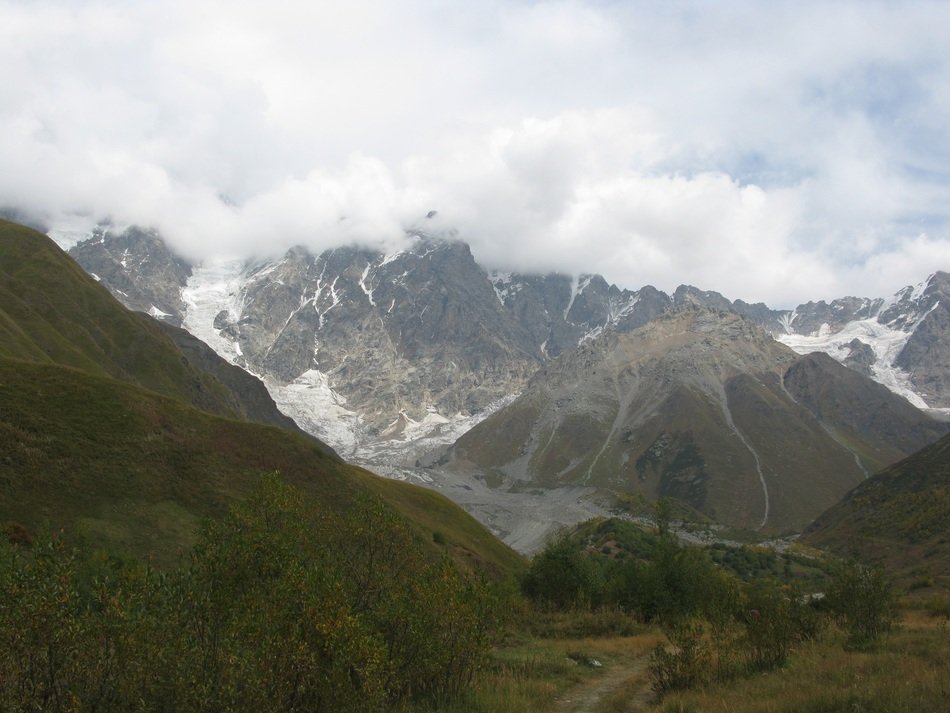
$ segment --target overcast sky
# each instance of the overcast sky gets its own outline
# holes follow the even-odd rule
[[[353,241],[395,247],[406,228],[423,222],[429,230],[457,230],[484,265],[503,269],[599,272],[625,288],[651,284],[668,291],[683,282],[778,307],[849,294],[881,296],[950,266],[950,2],[780,2],[700,2],[457,0],[158,0],[152,1],[0,0],[0,207],[24,209],[56,226],[105,219],[155,227],[189,257],[279,250],[299,242],[316,249]]]

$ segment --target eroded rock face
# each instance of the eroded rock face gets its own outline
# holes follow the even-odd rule
[[[346,398],[348,407],[362,414],[377,432],[384,430],[404,412],[417,421],[432,407],[445,414],[471,413],[521,385],[535,369],[540,359],[524,330],[504,312],[487,279],[463,243],[420,241],[408,252],[392,257],[356,248],[340,248],[315,257],[301,250],[293,250],[280,261],[250,271],[242,289],[243,310],[230,328],[249,364],[288,382],[312,368],[329,375],[331,386]]]
[[[533,276],[484,271],[475,261],[465,243],[417,234],[406,251],[390,255],[355,247],[338,248],[315,256],[297,247],[278,260],[247,267],[239,278],[232,310],[214,311],[213,328],[238,346],[242,361],[251,369],[287,383],[315,369],[325,375],[330,388],[345,400],[346,407],[361,416],[366,437],[398,437],[405,427],[428,417],[451,418],[472,416],[519,392],[543,362],[606,330],[625,330],[643,324],[672,306],[669,297],[649,287],[637,292],[623,291],[594,275],[571,278],[561,275]]]
[[[822,302],[804,304],[781,317],[782,330],[776,333],[777,337],[800,353],[823,350],[848,366],[871,376],[920,407],[944,409],[950,407],[950,360],[947,356],[950,345],[950,275],[939,271],[919,285],[904,288],[890,298],[873,300],[854,298],[837,299],[829,305]]]
[[[908,300],[915,309],[900,313],[898,319],[907,313],[909,319],[918,318],[912,334],[896,360],[896,365],[907,371],[918,393],[933,407],[950,408],[950,275],[939,271],[928,282],[923,294],[916,301]],[[918,317],[922,311],[924,317]]]
[[[849,353],[842,363],[852,369],[870,378],[874,378],[872,368],[877,360],[875,353],[871,346],[857,338],[853,338],[848,344]]]
[[[132,227],[119,234],[96,230],[90,238],[69,250],[69,254],[88,272],[108,287],[128,308],[146,313],[177,326],[181,326],[185,308],[181,298],[181,291],[192,271],[191,265],[171,251],[157,233]]]

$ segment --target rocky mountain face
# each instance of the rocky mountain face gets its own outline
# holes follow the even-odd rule
[[[601,276],[529,275],[484,270],[463,242],[416,233],[402,251],[389,254],[352,246],[314,254],[298,247],[270,261],[214,260],[189,267],[153,234],[132,230],[117,234],[99,232],[70,252],[125,304],[184,327],[220,355],[260,377],[282,411],[347,457],[428,483],[455,483],[470,510],[506,529],[526,518],[510,515],[512,498],[543,488],[571,499],[605,489],[678,497],[724,522],[774,531],[799,528],[869,474],[940,436],[945,430],[893,393],[898,392],[918,407],[946,403],[946,274],[938,273],[922,286],[908,288],[889,300],[846,299],[802,305],[791,313],[728,299],[718,293],[683,285],[670,296],[649,286],[633,291],[610,285]],[[528,533],[540,543],[543,522]],[[835,357],[799,356],[818,350]]]
[[[371,440],[407,438],[479,417],[521,390],[542,363],[607,330],[628,330],[646,323],[673,305],[669,297],[649,286],[635,292],[608,285],[600,276],[526,275],[486,271],[476,263],[465,243],[416,234],[405,251],[390,255],[350,246],[314,255],[298,247],[276,260],[252,262],[215,262],[193,268],[175,256],[155,235],[133,229],[117,235],[99,232],[69,253],[128,306],[181,325],[223,354],[266,380],[281,406],[320,435],[346,450]],[[339,422],[327,428],[320,416],[328,414]]]
[[[133,227],[118,234],[96,229],[91,238],[73,247],[68,253],[98,281],[102,282],[127,308],[147,313],[156,318],[180,327],[185,309],[180,293],[191,273],[192,268],[186,261],[172,253],[157,233]]]
[[[827,303],[823,301],[805,303],[790,311],[772,310],[762,303],[751,305],[740,300],[731,301],[716,292],[702,291],[692,286],[681,286],[674,292],[673,301],[675,305],[692,304],[743,314],[801,355],[821,350],[849,367],[869,376],[905,398],[919,408],[941,410],[950,409],[950,360],[946,356],[950,341],[950,274],[938,271],[919,285],[905,287],[890,298],[868,298],[846,297]]]
[[[438,430],[457,432],[512,398],[542,365],[606,332],[629,332],[673,310],[692,305],[743,315],[801,354],[823,350],[845,365],[875,379],[920,407],[950,407],[950,365],[944,356],[950,340],[946,273],[937,273],[924,285],[903,290],[889,300],[852,298],[805,304],[790,312],[728,299],[719,293],[682,285],[670,296],[649,286],[633,291],[610,285],[600,276],[528,275],[483,270],[464,243],[416,234],[407,250],[390,255],[351,246],[313,255],[298,247],[278,259],[261,262],[215,262],[193,267],[173,255],[155,234],[132,229],[118,235],[100,231],[70,253],[127,305],[184,327],[232,360],[264,378],[278,402],[298,420],[348,453],[371,440],[411,438]]]
[[[950,345],[950,274],[938,271],[916,287],[906,287],[888,299],[872,299],[846,298],[829,303],[807,303],[781,316],[782,330],[775,337],[800,353],[822,350],[846,365],[868,374],[920,408],[950,409],[950,360],[947,356]]]
[[[938,438],[947,430],[887,390],[823,355],[800,357],[746,318],[734,313],[685,304],[628,333],[606,332],[541,368],[521,396],[464,434],[442,459],[441,467],[487,474],[507,483],[551,486],[581,484],[643,493],[649,497],[672,496],[687,502],[722,522],[777,531],[802,526],[874,470]]]
[[[507,315],[465,244],[419,239],[409,251],[394,257],[355,248],[342,248],[314,256],[302,250],[292,250],[280,261],[251,268],[240,290],[240,309],[217,314],[214,326],[233,339],[249,366],[289,384],[306,372],[318,371],[329,378],[329,387],[344,397],[348,408],[360,414],[370,433],[396,435],[431,412],[445,416],[476,413],[511,390],[518,390],[538,365],[539,351],[521,325]]]

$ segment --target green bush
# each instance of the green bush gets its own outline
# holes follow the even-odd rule
[[[786,662],[791,646],[798,638],[798,629],[793,612],[798,604],[771,582],[761,581],[753,584],[748,591],[747,611],[744,616],[747,664],[750,671],[767,671],[781,666]]]
[[[890,578],[881,567],[869,567],[853,561],[840,566],[834,574],[827,593],[827,606],[848,633],[847,647],[859,649],[871,647],[894,627],[898,616],[896,595]]]
[[[522,591],[532,600],[543,605],[561,609],[598,607],[604,603],[605,582],[603,565],[599,560],[585,552],[567,535],[561,535],[550,542],[533,560],[522,581]]]

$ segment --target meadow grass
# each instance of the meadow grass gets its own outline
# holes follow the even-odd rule
[[[630,618],[619,628],[635,630],[639,633],[621,635],[611,632],[604,635],[607,620],[615,625],[622,616],[614,612],[596,613],[549,613],[529,612],[522,616],[503,641],[494,648],[486,665],[479,673],[471,689],[459,699],[444,703],[436,709],[441,713],[534,713],[556,711],[558,702],[567,692],[602,676],[616,667],[630,668],[638,660],[644,661],[649,653],[663,638],[658,630],[638,624]]]
[[[845,635],[833,627],[817,640],[801,644],[790,657],[787,665],[775,671],[725,683],[712,684],[701,689],[671,693],[649,710],[655,713],[719,712],[740,713],[902,713],[940,712],[950,710],[950,631],[945,621],[919,610],[904,611],[901,626],[871,651],[849,651],[844,648]]]
[[[595,708],[598,713],[884,713],[942,713],[950,710],[950,622],[916,605],[902,612],[901,626],[871,651],[847,651],[844,646],[847,635],[832,625],[818,639],[797,645],[785,666],[774,671],[668,694],[660,701],[650,688],[649,656],[655,645],[667,642],[659,628],[635,623],[637,634],[604,633],[603,613],[524,613],[515,629],[492,651],[487,665],[479,672],[473,686],[462,698],[438,706],[439,713],[550,713],[557,710],[561,700],[613,669],[628,669],[629,675],[605,693]],[[586,621],[588,635],[560,636],[562,632],[583,632]],[[602,668],[584,664],[591,658],[603,664]]]

